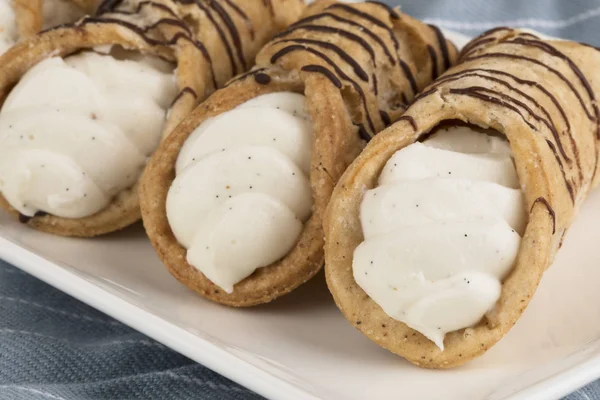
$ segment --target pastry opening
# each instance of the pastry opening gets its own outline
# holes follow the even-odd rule
[[[449,119],[441,123],[414,143],[398,151],[387,161],[378,178],[378,186],[365,192],[360,208],[360,218],[364,240],[355,250],[353,258],[353,276],[358,285],[391,317],[420,332],[443,350],[445,334],[487,322],[486,315],[492,312],[500,296],[503,279],[513,270],[527,221],[525,207],[509,144],[503,135],[496,131]]]
[[[65,57],[49,57],[30,68],[6,94],[0,109],[0,140],[4,144],[0,150],[0,193],[9,205],[19,213],[22,223],[47,214],[64,218],[85,218],[103,210],[121,193],[132,187],[138,180],[149,157],[159,144],[168,108],[178,92],[174,64],[157,57],[125,49],[115,44],[75,52]]]
[[[204,120],[188,137],[180,150],[176,164],[176,176],[169,189],[166,204],[167,216],[172,232],[179,243],[187,252],[186,257],[188,264],[202,272],[208,279],[227,293],[232,293],[235,285],[263,267],[269,266],[285,257],[295,246],[312,212],[313,195],[310,183],[310,168],[312,145],[313,125],[305,104],[305,95],[293,92],[274,92],[260,95],[214,117]]]

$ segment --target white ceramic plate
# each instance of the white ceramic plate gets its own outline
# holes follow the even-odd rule
[[[162,266],[145,237],[140,225],[118,234],[91,240],[54,237],[26,228],[0,212],[0,257],[39,278],[264,396],[274,399],[527,399],[551,399],[560,397],[600,376],[600,223],[600,191],[591,195],[569,233],[554,265],[548,270],[530,306],[509,334],[485,355],[464,367],[447,371],[434,371],[419,369],[375,345],[353,328],[337,310],[320,275],[297,291],[271,304],[247,310],[230,309],[202,300],[173,279]],[[464,38],[455,40],[459,45]]]

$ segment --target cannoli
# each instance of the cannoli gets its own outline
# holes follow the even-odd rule
[[[206,96],[234,74],[227,69],[230,57],[213,43],[220,41],[214,32],[216,24],[228,27],[230,34],[226,39],[243,48],[249,61],[262,42],[285,27],[280,23],[299,17],[304,4],[298,0],[274,0],[266,3],[261,0],[211,2],[211,7],[220,9],[220,18],[197,14],[203,30],[196,32],[171,8],[176,4],[165,0],[119,2],[121,8],[135,3],[133,12],[123,11],[112,2],[103,3],[97,16],[84,18],[72,26],[56,27],[17,45],[1,57],[0,100],[4,102],[0,116],[0,204],[33,228],[60,235],[73,236],[96,236],[126,227],[140,218],[137,183],[148,157],[166,134]],[[28,118],[30,112],[36,112],[36,118]]]
[[[310,6],[305,17],[277,36],[259,52],[255,69],[234,79],[224,88],[213,94],[176,128],[153,155],[143,176],[140,193],[144,226],[155,249],[171,274],[184,284],[206,298],[225,305],[243,307],[268,302],[293,290],[316,274],[323,265],[323,245],[322,216],[336,181],[369,139],[404,111],[405,107],[426,84],[455,61],[457,52],[436,27],[428,26],[380,3],[372,2],[349,5],[330,1],[320,1]]]
[[[595,97],[600,91],[600,81],[594,78],[600,55],[594,47],[566,41],[543,40],[530,33],[501,27],[476,38],[463,49],[459,63],[425,89],[397,122],[376,136],[342,176],[333,194],[323,223],[326,234],[326,279],[337,305],[351,324],[377,344],[419,366],[430,368],[456,367],[484,353],[508,332],[527,306],[589,190],[597,184],[599,115]]]

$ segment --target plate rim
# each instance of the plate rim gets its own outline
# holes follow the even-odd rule
[[[207,340],[163,319],[108,290],[87,280],[83,277],[56,263],[43,257],[3,236],[0,223],[0,259],[41,280],[57,289],[127,325],[175,351],[199,363],[215,372],[268,399],[277,399],[322,400],[327,398],[309,393],[306,389],[284,380],[221,348]],[[569,367],[547,376],[506,396],[492,397],[497,400],[537,400],[558,399],[600,378],[600,352],[597,351]],[[459,42],[472,39],[473,36],[442,28],[444,35]],[[493,391],[486,398],[493,396]]]
[[[157,316],[98,285],[93,283],[61,266],[10,240],[2,235],[2,227],[0,223],[0,259],[41,280],[53,287],[102,312],[179,353],[195,361],[217,373],[268,399],[292,398],[302,400],[319,400],[323,397],[317,397],[302,388],[275,376],[245,360],[221,348],[207,340]]]

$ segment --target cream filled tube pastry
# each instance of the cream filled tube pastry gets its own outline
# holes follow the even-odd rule
[[[460,365],[484,353],[508,332],[527,306],[586,195],[598,180],[598,111],[596,100],[600,85],[594,78],[600,55],[595,48],[573,42],[544,40],[522,31],[499,27],[475,39],[462,50],[461,61],[424,90],[398,121],[376,137],[346,171],[335,189],[324,220],[327,282],[337,304],[348,320],[360,331],[381,346],[424,368],[445,368]]]
[[[131,12],[108,9],[103,4],[100,16],[84,18],[74,25],[52,29],[14,47],[0,58],[3,68],[0,77],[0,99],[4,100],[0,113],[0,191],[3,205],[23,222],[35,228],[57,234],[73,236],[94,236],[123,228],[140,219],[137,182],[147,160],[164,136],[206,96],[234,74],[222,70],[229,62],[229,55],[218,48],[204,43],[214,43],[214,31],[196,32],[176,12],[169,9],[173,2],[142,2]],[[299,15],[298,0],[272,1],[269,6],[260,0],[249,2],[224,2],[239,44],[248,48],[249,54],[270,36],[282,29],[281,22]],[[203,24],[213,21],[207,16],[198,16]]]
[[[418,91],[456,59],[456,50],[437,30],[379,3],[344,4],[327,1],[310,6],[306,17],[279,35],[260,51],[254,70],[232,80],[225,88],[216,92],[177,127],[154,154],[145,171],[140,192],[144,225],[156,251],[171,273],[184,284],[210,300],[232,306],[248,306],[268,302],[294,289],[317,273],[323,265],[323,245],[322,216],[335,182],[368,140],[402,112]]]

